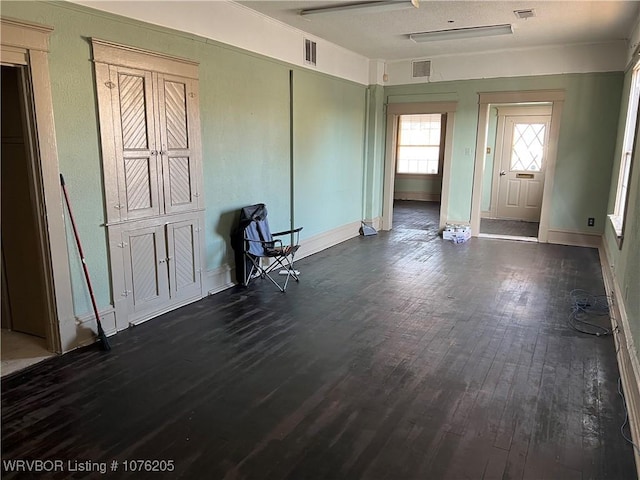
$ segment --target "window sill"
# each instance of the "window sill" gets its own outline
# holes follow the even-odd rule
[[[621,248],[622,241],[623,235],[623,219],[621,216],[610,214],[608,216],[611,226],[615,232],[616,238],[619,248]]]

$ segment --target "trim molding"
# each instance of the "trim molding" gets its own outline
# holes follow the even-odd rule
[[[508,105],[506,106],[500,106],[496,107],[498,111],[498,116],[529,116],[533,115],[537,116],[539,115],[543,116],[552,114],[552,109],[551,105],[545,106],[516,106]]]
[[[611,259],[607,247],[604,237],[599,249],[600,259],[606,293],[609,299],[612,328],[617,355],[617,359],[629,420],[629,426],[631,434],[631,438],[636,445],[640,445],[640,365],[625,306],[621,293],[623,291],[617,281],[615,273],[611,267]],[[634,456],[638,476],[640,479],[640,453],[634,448]]]
[[[23,48],[29,50],[34,50],[48,52],[49,48],[49,34],[54,30],[53,27],[11,18],[0,17],[1,29],[1,43],[5,46],[10,46]]]
[[[137,317],[133,320],[129,320],[125,319],[128,323],[128,327],[135,326],[156,318],[164,314],[195,302],[201,300],[203,297],[199,294],[184,299],[180,301],[170,305],[149,312],[144,314]],[[123,329],[120,329],[121,332]],[[122,319],[119,320],[123,321]]]
[[[95,338],[97,334],[97,323],[93,311],[83,315],[75,317],[76,331],[75,344],[69,345],[67,349],[77,348],[91,344],[95,342]],[[115,317],[115,308],[112,306],[99,312],[101,323],[106,334],[110,336],[117,333]]]
[[[74,347],[76,340],[76,328],[73,309],[71,277],[64,219],[65,215],[60,184],[58,156],[48,58],[49,34],[53,31],[52,27],[0,16],[2,61],[6,64],[27,65],[26,73],[31,83],[31,116],[33,132],[33,167],[38,170],[38,188],[42,194],[38,203],[44,208],[40,213],[39,227],[48,238],[43,240],[43,254],[47,260],[48,294],[50,320],[47,325],[47,349],[57,353],[63,353]]]
[[[387,105],[387,114],[413,114],[455,112],[457,108],[457,101],[450,101],[448,102],[432,102],[408,103],[391,103]]]
[[[194,61],[152,51],[95,38],[91,38],[91,42],[93,51],[93,61],[97,63],[103,63],[142,70],[154,71],[187,77],[193,79],[198,79],[198,63]]]
[[[602,235],[599,233],[595,234],[582,232],[554,229],[549,229],[547,232],[547,243],[593,248],[599,248],[602,241]]]
[[[538,102],[547,102],[564,101],[565,97],[565,91],[556,89],[552,90],[539,90],[523,91],[501,92],[478,92],[479,98],[479,103],[487,103],[491,104],[502,103],[513,103]]]
[[[300,259],[314,254],[350,239],[359,236],[360,221],[356,221],[314,236],[301,240],[299,252],[295,259]]]
[[[378,216],[371,219],[366,219],[362,220],[367,224],[370,225],[377,230],[380,230],[382,226],[382,217]]]
[[[212,295],[232,287],[235,285],[234,278],[232,278],[233,267],[229,264],[223,264],[222,266],[205,272],[203,280],[203,291],[206,291],[208,295]]]

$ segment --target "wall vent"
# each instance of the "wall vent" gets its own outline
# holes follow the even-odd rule
[[[316,42],[308,39],[304,39],[304,58],[305,64],[310,65],[316,66],[316,53],[317,49],[316,46]]]
[[[525,19],[525,20],[529,18],[535,17],[535,11],[532,9],[522,9],[520,10],[514,10],[514,13],[517,18],[521,19]]]
[[[425,60],[418,61],[412,61],[412,78],[420,78],[429,77],[431,73],[431,61]]]

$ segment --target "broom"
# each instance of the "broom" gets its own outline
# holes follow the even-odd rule
[[[98,341],[100,342],[102,350],[107,351],[112,350],[102,326],[90,278],[88,269],[77,230],[70,203],[63,175],[60,173],[60,180],[73,230],[74,235],[83,267],[84,273],[92,304],[97,324],[98,332]]]

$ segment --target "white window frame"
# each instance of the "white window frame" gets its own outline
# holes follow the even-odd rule
[[[403,176],[432,177],[434,178],[442,176],[442,172],[444,161],[444,145],[446,133],[446,113],[437,112],[435,113],[428,113],[416,114],[412,113],[408,114],[400,114],[397,118],[397,139],[395,147],[396,162],[396,174]],[[439,150],[438,155],[438,168],[436,173],[408,172],[403,172],[399,171],[399,162],[398,160],[399,150],[401,146],[400,139],[400,124],[403,116],[415,116],[418,115],[440,115],[440,136],[438,146]],[[404,145],[407,146],[437,146],[435,145]]]
[[[614,207],[614,212],[609,217],[617,237],[619,246],[621,248],[628,203],[628,186],[631,176],[632,165],[636,154],[635,147],[638,131],[638,111],[640,103],[640,61],[637,61],[633,69],[632,78],[630,87],[622,149],[618,179],[616,190],[616,197]]]

